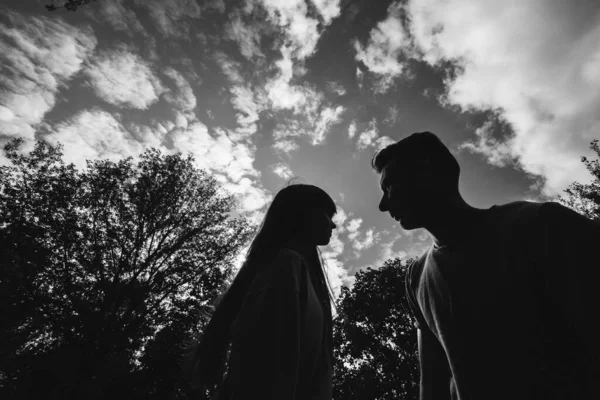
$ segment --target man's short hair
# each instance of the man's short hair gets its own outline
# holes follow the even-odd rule
[[[374,154],[371,163],[373,167],[379,174],[391,160],[395,160],[402,165],[409,167],[413,164],[418,164],[421,159],[428,158],[431,160],[435,174],[442,178],[448,179],[448,183],[457,186],[460,172],[460,168],[456,159],[449,150],[443,143],[435,133],[427,132],[416,132],[380,150]]]

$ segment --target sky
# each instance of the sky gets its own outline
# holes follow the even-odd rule
[[[467,202],[481,209],[517,200],[545,201],[557,197],[572,181],[589,182],[592,178],[581,162],[581,156],[592,156],[589,143],[600,136],[600,3],[595,0],[419,0],[388,1],[349,0],[99,0],[74,12],[45,10],[50,0],[4,0],[0,6],[0,145],[15,137],[23,137],[29,150],[37,139],[64,145],[65,160],[83,168],[87,159],[135,157],[148,148],[194,155],[198,167],[208,170],[238,201],[237,211],[259,222],[272,197],[292,179],[321,187],[337,202],[336,230],[329,246],[322,248],[335,293],[342,284],[352,285],[354,273],[368,267],[378,268],[386,259],[416,257],[429,247],[432,241],[426,230],[406,231],[377,207],[381,195],[378,176],[369,164],[374,151],[418,131],[434,131],[450,149],[461,165],[460,190]]]

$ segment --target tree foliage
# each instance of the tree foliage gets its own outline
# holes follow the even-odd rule
[[[0,167],[0,309],[3,319],[0,329],[0,398],[101,398],[123,394],[123,387],[130,391],[129,396],[147,398],[175,387],[177,371],[149,380],[158,367],[163,369],[168,352],[172,366],[176,364],[180,345],[195,334],[204,321],[205,308],[217,295],[232,272],[233,260],[250,235],[251,227],[245,219],[229,217],[235,201],[206,172],[195,168],[191,157],[161,154],[158,150],[147,150],[136,163],[130,158],[117,162],[103,160],[88,162],[87,169],[80,171],[62,160],[61,149],[39,141],[31,153],[23,156],[19,151],[21,140],[14,140],[5,146],[5,154],[12,165]],[[145,382],[137,387],[131,383],[143,377]]]
[[[48,4],[45,6],[48,11],[54,11],[60,8],[64,8],[68,11],[76,11],[80,7],[93,2],[97,0],[53,0],[52,4]]]
[[[405,296],[405,286],[406,264],[398,259],[388,260],[380,269],[367,269],[356,274],[353,288],[342,287],[337,315],[334,322],[334,352],[335,356],[334,375],[334,399],[353,400],[416,399],[418,395],[418,367],[416,329]]]
[[[566,196],[558,198],[562,203],[589,218],[600,222],[600,147],[598,139],[591,141],[590,148],[598,155],[599,159],[594,160],[590,160],[585,157],[581,158],[587,169],[592,175],[592,181],[588,184],[582,184],[578,182],[574,182],[565,190]]]

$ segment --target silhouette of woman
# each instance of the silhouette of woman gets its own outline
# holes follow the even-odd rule
[[[296,400],[331,400],[333,351],[332,344],[332,296],[317,246],[328,245],[335,224],[331,220],[337,209],[331,197],[318,187],[304,184],[294,184],[286,187],[277,193],[268,209],[260,228],[249,248],[245,261],[230,287],[222,297],[193,352],[192,382],[195,387],[208,389],[215,393],[211,399],[226,400],[251,399]],[[231,344],[226,380],[223,379],[229,344]]]

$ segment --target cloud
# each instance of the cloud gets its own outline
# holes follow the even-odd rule
[[[390,240],[380,244],[378,256],[377,260],[373,263],[374,267],[381,267],[386,261],[391,259],[400,258],[404,259],[408,256],[408,252],[404,250],[394,250],[395,245],[397,245],[398,241],[402,236],[396,233]]]
[[[325,263],[326,270],[331,287],[335,297],[337,298],[340,294],[342,285],[350,285],[354,282],[354,277],[349,276],[348,270],[344,265],[340,258],[344,250],[344,243],[339,238],[338,232],[333,231],[330,243],[322,249],[322,253]]]
[[[239,12],[230,16],[230,23],[226,26],[225,31],[226,37],[231,40],[235,41],[238,45],[241,53],[246,59],[251,60],[265,57],[260,48],[261,38],[261,33],[258,22],[251,24],[246,24],[243,20]]]
[[[281,178],[285,180],[289,180],[293,175],[293,173],[288,164],[280,163],[272,166],[272,169],[275,174]]]
[[[123,4],[125,0],[104,0],[97,3],[97,7],[85,7],[82,10],[87,16],[97,21],[101,21],[109,25],[115,30],[125,32],[130,35],[136,34],[140,34],[144,36],[148,35],[142,24],[133,10],[125,8]]]
[[[401,21],[401,16],[402,8],[400,3],[393,3],[388,9],[388,17],[383,21],[378,23],[376,27],[371,30],[369,39],[366,46],[361,45],[358,40],[354,40],[354,46],[356,53],[356,59],[364,64],[370,72],[374,73],[379,79],[377,85],[377,92],[385,92],[389,89],[396,78],[402,75],[405,71],[406,66],[404,62],[400,61],[401,56],[410,48],[410,37],[405,31]]]
[[[368,229],[365,233],[361,239],[358,235],[352,240],[352,247],[358,252],[371,247],[376,243],[379,237],[379,234],[375,233],[373,229]]]
[[[394,105],[389,108],[386,116],[383,122],[388,125],[392,126],[396,124],[398,118],[399,110],[397,105]]]
[[[175,90],[166,89],[163,95],[167,101],[179,110],[191,110],[195,108],[197,103],[197,100],[192,88],[186,78],[178,71],[171,67],[167,67],[163,72],[163,74],[172,80],[175,86]]]
[[[110,104],[126,107],[141,109],[146,109],[158,100],[158,97],[164,90],[159,80],[154,74],[149,64],[135,54],[125,49],[105,50],[92,58],[85,72],[91,85],[98,97]]]
[[[250,218],[257,222],[262,214],[261,211],[265,205],[271,201],[273,197],[260,183],[247,177],[244,177],[235,183],[229,182],[223,182],[222,185],[227,191],[237,197],[240,209],[246,213],[250,213]]]
[[[269,20],[276,26],[280,28],[284,36],[287,48],[291,48],[298,59],[304,59],[313,54],[320,35],[318,31],[318,20],[308,16],[308,8],[305,0],[291,0],[283,2],[278,0],[262,0],[262,5],[267,11]]]
[[[259,119],[259,114],[264,107],[264,102],[261,97],[256,95],[249,84],[247,84],[240,71],[241,66],[223,53],[218,53],[214,56],[216,61],[232,86],[228,89],[231,95],[230,101],[236,112],[236,120],[238,124],[238,128],[236,131],[236,139],[242,139],[247,138],[257,132],[257,123]]]
[[[477,139],[466,143],[465,148],[484,155],[493,163],[500,165],[508,158],[514,158],[526,173],[544,178],[543,193],[551,196],[557,194],[574,180],[586,182],[592,178],[580,161],[581,155],[592,155],[588,147],[600,130],[600,121],[597,117],[600,100],[600,5],[596,2],[577,0],[568,3],[533,0],[518,2],[499,2],[492,0],[410,0],[405,7],[412,42],[401,41],[406,55],[422,60],[437,68],[451,64],[455,65],[455,73],[446,79],[445,102],[467,111],[494,111],[499,119],[510,126],[512,133],[501,139],[493,139],[486,125],[476,133]],[[401,65],[386,61],[379,70],[396,77],[401,71]],[[398,37],[398,33],[380,31],[387,38]]]
[[[267,82],[266,87],[267,94],[272,106],[276,110],[292,110],[297,114],[305,113],[306,114],[314,113],[323,100],[323,96],[312,88],[307,86],[295,85],[290,84],[294,75],[294,62],[292,58],[292,49],[284,46],[281,50],[283,57],[274,63],[279,70],[278,74]]]
[[[355,136],[357,129],[356,122],[354,119],[349,126],[348,133],[349,138],[351,139]]]
[[[377,125],[377,121],[374,119],[369,122],[368,129],[361,133],[358,138],[356,145],[358,150],[363,150],[370,146],[374,144],[378,136],[379,132]]]
[[[356,78],[359,89],[362,89],[363,87],[364,73],[358,66],[356,69]]]
[[[260,172],[254,168],[255,149],[253,145],[231,139],[232,133],[218,128],[211,134],[205,124],[195,120],[185,129],[174,128],[169,134],[172,140],[174,149],[185,154],[189,153],[193,155],[197,166],[212,172],[226,190],[234,195],[238,201],[239,212],[247,213],[254,220],[258,219],[262,208],[271,200],[271,195],[256,178],[260,178]]]
[[[327,89],[332,93],[336,94],[337,96],[341,96],[346,95],[347,91],[343,85],[337,82],[333,81],[327,83]]]
[[[254,149],[249,145],[231,140],[225,130],[216,130],[212,136],[205,124],[199,121],[194,121],[187,128],[183,129],[175,128],[169,134],[173,142],[174,149],[185,153],[190,153],[196,158],[196,163],[199,167],[211,170],[213,169],[226,174],[231,181],[237,182],[245,176],[258,176],[261,174],[253,168],[254,156]]]
[[[45,114],[54,107],[58,90],[66,85],[68,81],[80,71],[84,62],[91,54],[97,43],[95,36],[89,28],[77,28],[66,23],[59,19],[50,19],[43,17],[26,17],[11,11],[4,10],[5,22],[0,24],[0,136],[14,137],[19,136],[32,140],[37,126],[42,122]]]
[[[332,125],[341,121],[341,116],[345,109],[341,105],[336,107],[324,107],[321,111],[318,119],[315,125],[315,129],[312,131],[312,135],[313,139],[312,144],[314,145],[322,143],[329,129]]]
[[[332,21],[332,20],[340,15],[340,0],[312,0],[313,5],[315,6],[323,19],[325,25],[329,25]]]
[[[332,220],[336,225],[337,226],[336,231],[340,233],[346,232],[345,231],[344,224],[348,217],[348,216],[344,210],[338,205],[337,206],[337,210]]]
[[[377,150],[386,147],[391,144],[396,143],[396,140],[393,139],[388,136],[384,136],[377,138],[375,141],[375,146],[374,144],[375,150]]]
[[[462,149],[466,149],[474,153],[481,154],[485,156],[489,164],[499,167],[504,167],[510,164],[513,160],[513,155],[511,151],[511,147],[508,141],[503,142],[493,137],[492,137],[494,126],[493,121],[489,121],[475,131],[477,139],[463,143],[460,147]]]
[[[343,255],[345,244],[338,236],[345,231],[343,225],[347,218],[347,214],[345,212],[340,206],[336,204],[337,211],[333,218],[333,222],[337,225],[337,229],[333,230],[331,239],[329,244],[323,248],[322,252],[328,272],[329,280],[336,298],[340,295],[342,285],[351,286],[355,279],[349,275],[349,268],[345,267],[341,259]]]
[[[362,218],[355,218],[351,220],[350,220],[346,226],[345,228],[348,233],[348,237],[350,240],[354,240],[359,234],[359,229],[363,221]]]
[[[345,110],[344,106],[338,106],[328,105],[323,99],[321,95],[309,90],[305,93],[310,94],[304,100],[302,104],[296,104],[297,110],[292,116],[282,116],[282,122],[278,123],[273,131],[273,137],[275,141],[276,148],[288,152],[297,148],[297,146],[291,142],[289,138],[304,136],[309,137],[312,145],[320,145],[325,139],[332,125],[341,122],[341,117]],[[277,143],[284,140],[283,144]]]
[[[136,5],[145,8],[148,12],[155,27],[163,36],[170,37],[190,38],[193,25],[198,23],[201,13],[201,9],[196,0],[135,0]]]
[[[136,157],[144,150],[143,146],[132,136],[114,116],[104,111],[95,109],[82,111],[72,118],[53,127],[54,132],[43,137],[47,141],[55,145],[60,142],[64,147],[63,152],[65,161],[74,163],[77,167],[82,168],[86,166],[86,160],[109,159],[114,161],[131,156]]]
[[[272,146],[273,149],[279,152],[282,152],[288,154],[295,150],[297,150],[299,146],[295,141],[288,139],[284,139],[286,140],[281,140],[275,141],[275,142]]]

